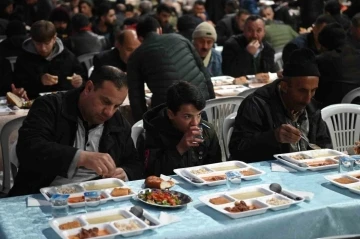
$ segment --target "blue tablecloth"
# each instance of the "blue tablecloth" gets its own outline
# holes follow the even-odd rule
[[[269,211],[265,214],[239,219],[232,219],[219,213],[203,204],[198,200],[199,196],[226,190],[226,185],[197,188],[179,179],[180,183],[173,188],[189,195],[194,199],[186,208],[175,210],[166,210],[167,213],[174,214],[180,217],[181,221],[150,231],[146,231],[142,235],[132,238],[197,238],[202,239],[261,238],[300,238],[312,238],[345,234],[360,234],[360,195],[354,194],[346,189],[339,188],[327,182],[323,176],[336,173],[336,169],[319,172],[303,172],[289,173],[271,172],[269,161],[252,165],[267,172],[261,179],[243,182],[243,186],[275,182],[279,183],[284,187],[291,190],[309,191],[316,194],[311,202],[304,202],[281,211]],[[53,230],[49,227],[46,215],[49,213],[50,207],[27,207],[26,202],[27,196],[0,199],[0,239],[6,239],[59,238]],[[157,217],[161,211],[157,208],[145,205],[132,199],[128,201],[115,203],[111,202],[104,204],[103,208],[127,207],[134,204],[142,206]],[[127,183],[135,190],[140,189],[144,180],[140,180]]]

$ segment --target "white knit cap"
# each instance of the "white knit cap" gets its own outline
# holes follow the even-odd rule
[[[194,31],[192,35],[192,36],[193,39],[198,38],[205,37],[212,38],[216,43],[217,38],[217,34],[215,29],[212,25],[207,22],[203,22],[197,26]]]

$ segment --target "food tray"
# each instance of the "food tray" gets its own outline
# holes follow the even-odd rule
[[[207,185],[208,186],[214,186],[219,185],[226,184],[225,172],[230,171],[239,171],[242,175],[242,179],[247,180],[251,180],[256,179],[265,174],[265,172],[241,161],[227,161],[229,162],[224,162],[193,167],[175,169],[174,172],[179,176],[188,182],[198,187]],[[203,178],[212,177],[215,176],[219,176],[223,177],[223,179],[212,181],[210,181]],[[245,171],[255,173],[252,175],[245,175]],[[197,183],[193,181],[199,181]]]
[[[52,194],[64,192],[61,190],[68,187],[72,188],[77,190],[73,193],[69,193],[70,195],[69,200],[75,197],[83,196],[84,192],[95,190],[94,186],[100,188],[96,190],[101,192],[102,198],[99,202],[102,204],[110,200],[117,201],[121,201],[129,199],[136,194],[134,192],[130,187],[126,185],[124,181],[114,178],[110,178],[106,179],[102,179],[73,184],[69,184],[60,186],[41,188],[40,191],[44,197],[49,201]],[[127,195],[121,196],[116,197],[111,195],[111,193],[114,188],[128,188],[132,191]],[[81,207],[85,206],[85,202],[73,203],[69,202],[69,206],[74,208]],[[110,186],[107,188],[105,187]]]
[[[96,227],[100,230],[106,229],[110,234],[105,236],[91,237],[94,238],[113,238],[118,235],[126,237],[133,236],[141,234],[146,230],[154,229],[163,225],[160,221],[145,210],[143,214],[144,218],[151,222],[155,226],[150,226],[130,212],[130,207],[120,209],[114,209],[89,213],[79,214],[50,220],[49,223],[51,227],[61,238],[65,239],[69,239],[69,236],[73,236],[80,232],[81,228],[88,229]],[[129,222],[132,221],[140,227],[136,230],[124,232],[119,230],[115,225],[115,223],[127,223]],[[66,223],[73,222],[78,221],[81,227],[70,229],[61,230],[58,226]],[[107,222],[98,223],[90,221],[91,222],[87,221],[101,218],[112,216],[115,219],[111,219]],[[116,220],[115,217],[119,217]]]
[[[327,149],[321,149],[317,150],[312,150],[296,152],[284,154],[277,154],[273,156],[283,163],[287,165],[300,171],[304,171],[308,170],[313,171],[323,170],[337,168],[338,166],[338,156],[346,156],[346,154],[335,150]],[[332,162],[334,164],[319,166],[309,166],[313,163],[323,162],[322,161]]]
[[[235,219],[245,217],[262,214],[268,211],[269,209],[274,211],[286,209],[295,204],[301,203],[304,199],[296,201],[282,195],[269,190],[269,184],[264,184],[262,185],[258,185],[240,188],[235,190],[220,192],[212,194],[199,197],[199,200],[208,206],[221,213]],[[257,209],[240,212],[230,212],[224,209],[227,207],[233,207],[235,202],[240,202],[238,201],[242,200],[248,205],[255,205]],[[217,205],[210,202],[210,200],[218,197],[222,197],[226,198],[230,202],[226,203]],[[273,205],[268,201],[272,199],[281,200],[285,202],[280,205]],[[287,190],[283,189],[283,192],[294,197],[301,197]]]
[[[339,187],[348,189],[353,192],[359,194],[360,194],[360,170],[355,170],[357,171],[352,171],[344,173],[331,175],[324,176],[324,178],[333,184]],[[341,183],[334,180],[339,178],[343,178],[347,180],[349,182],[347,183]]]
[[[233,83],[234,78],[230,76],[218,76],[216,77],[211,77],[211,80],[214,86],[228,85],[232,85]]]

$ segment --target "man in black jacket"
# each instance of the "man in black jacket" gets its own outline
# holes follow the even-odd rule
[[[116,67],[125,72],[127,72],[127,63],[130,56],[140,45],[140,41],[138,40],[136,32],[133,30],[123,30],[117,35],[115,43],[115,48],[110,50],[104,51],[94,56],[93,62],[94,64],[94,70],[104,65],[110,65]]]
[[[319,41],[322,47],[325,51],[316,57],[321,76],[319,82],[319,89],[315,97],[318,102],[322,103],[322,107],[340,103],[345,95],[353,89],[360,87],[360,82],[359,78],[360,72],[360,52],[346,42],[346,33],[340,24],[336,23],[326,25],[319,35]]]
[[[228,16],[227,15],[222,19],[218,22],[215,28],[218,36],[217,43],[217,45],[222,46],[225,44],[225,43],[231,36],[241,34],[243,33],[245,23],[246,19],[250,16],[250,14],[247,10],[241,9],[235,14],[232,14]]]
[[[125,74],[114,67],[104,66],[91,74],[90,80],[86,82],[85,87],[62,93],[48,95],[37,99],[32,106],[20,130],[16,150],[19,161],[19,170],[13,186],[9,193],[10,196],[38,193],[40,188],[52,185],[54,186],[100,178],[118,178],[124,180],[133,180],[142,177],[143,165],[139,160],[131,136],[131,127],[118,110],[120,106],[126,98],[128,89]]]
[[[223,60],[222,67],[223,74],[235,77],[240,77],[248,75],[253,75],[263,73],[263,74],[256,78],[269,79],[268,72],[276,72],[276,69],[274,61],[274,57],[275,51],[267,42],[263,41],[265,34],[265,22],[261,17],[253,15],[253,16],[248,17],[245,23],[244,32],[242,35],[237,35],[232,37],[225,43],[222,55]]]
[[[210,76],[201,59],[191,43],[179,34],[165,34],[161,35],[161,27],[155,18],[147,17],[141,20],[137,26],[137,35],[142,42],[141,46],[136,49],[130,57],[128,62],[129,96],[130,103],[134,119],[136,121],[140,120],[147,109],[145,100],[144,83],[146,83],[152,93],[151,106],[153,107],[166,102],[166,90],[174,83],[181,80],[191,83],[198,87],[206,100],[216,97],[214,91]]]
[[[181,81],[174,84],[168,89],[166,103],[158,106],[150,110],[144,114],[144,127],[146,131],[145,152],[145,172],[147,176],[164,174],[168,175],[172,175],[175,168],[188,167],[213,163],[221,162],[221,150],[216,133],[212,126],[205,121],[201,120],[201,112],[204,108],[206,102],[200,91],[194,86],[186,82]]]
[[[272,159],[274,154],[285,153],[307,150],[309,145],[301,138],[302,135],[307,137],[310,143],[316,144],[323,148],[332,148],[331,141],[325,122],[322,119],[320,110],[316,107],[315,103],[312,99],[318,86],[319,78],[320,74],[317,67],[314,54],[309,49],[301,49],[293,52],[288,63],[285,65],[283,73],[284,78],[262,87],[246,98],[240,105],[235,121],[234,131],[230,140],[229,148],[232,159],[248,162],[254,162]]]
[[[14,78],[16,87],[24,87],[30,98],[37,98],[41,92],[45,92],[62,91],[80,87],[85,79],[87,79],[87,74],[73,53],[72,53],[64,47],[60,39],[56,38],[56,31],[54,25],[50,22],[41,20],[33,24],[30,32],[31,38],[26,40],[23,45],[23,52],[19,55],[15,64]]]

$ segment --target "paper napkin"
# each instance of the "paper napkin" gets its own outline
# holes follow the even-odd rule
[[[305,191],[290,191],[293,193],[304,198],[307,201],[313,200],[311,199],[314,197],[314,193]]]
[[[27,197],[27,206],[30,207],[48,206],[52,205],[51,204],[51,203],[41,196],[43,198],[35,198],[34,196],[31,196]]]
[[[298,171],[290,167],[283,165],[282,165],[275,163],[271,163],[271,170],[274,172],[296,172]]]
[[[175,179],[171,177],[161,174],[160,177],[162,179],[166,181],[172,181],[173,183],[178,184],[179,182]]]
[[[172,215],[165,212],[160,212],[159,219],[160,223],[164,225],[177,222],[182,220],[181,219],[181,218],[175,215]]]

